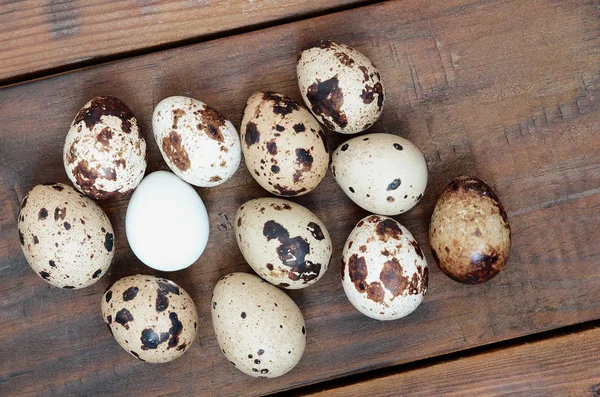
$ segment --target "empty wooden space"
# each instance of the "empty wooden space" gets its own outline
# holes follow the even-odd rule
[[[110,58],[125,53],[143,50],[179,41],[197,40],[207,36],[280,21],[351,5],[370,2],[363,0],[329,0],[313,1],[305,0],[283,1],[272,0],[252,1],[239,0],[227,1],[186,1],[180,0],[158,1],[110,1],[96,0],[81,2],[73,0],[54,0],[48,1],[35,0],[26,2],[12,1],[0,1],[0,82],[18,80],[26,76],[83,62],[88,64],[95,59]]]
[[[415,0],[385,2],[82,69],[0,89],[0,316],[3,320],[0,368],[0,395],[257,395],[287,390],[434,357],[600,318],[600,67],[600,13],[597,1],[505,0],[457,0],[425,3]],[[420,147],[428,161],[429,181],[424,199],[412,210],[395,218],[411,230],[425,251],[430,268],[430,288],[423,304],[407,318],[390,322],[371,321],[356,311],[345,297],[339,278],[339,260],[345,239],[357,221],[367,214],[346,197],[329,173],[316,190],[295,200],[315,212],[326,224],[335,246],[329,272],[310,289],[290,292],[307,320],[307,349],[299,365],[288,374],[272,380],[247,378],[227,361],[217,345],[210,318],[210,294],[219,277],[233,271],[251,272],[237,247],[231,223],[238,206],[248,199],[267,196],[242,164],[233,179],[213,189],[197,189],[208,209],[212,232],[206,250],[197,263],[184,271],[162,275],[180,284],[195,300],[200,317],[198,342],[181,358],[165,365],[149,365],[135,360],[122,350],[107,331],[100,314],[100,297],[108,285],[122,277],[138,273],[158,274],[140,263],[130,250],[125,237],[124,219],[128,198],[100,203],[115,226],[116,255],[108,274],[90,288],[68,292],[46,285],[27,265],[18,240],[16,221],[21,197],[36,184],[51,181],[68,182],[62,163],[62,147],[72,118],[87,101],[97,95],[114,95],[128,104],[140,120],[148,145],[148,172],[167,168],[152,137],[151,117],[154,106],[168,95],[188,95],[219,109],[237,128],[245,101],[256,90],[280,91],[301,102],[294,71],[298,50],[321,39],[332,39],[353,46],[371,58],[380,70],[387,92],[384,116],[368,131],[400,134]],[[476,286],[461,285],[447,278],[435,265],[428,248],[427,224],[437,197],[448,181],[462,174],[477,174],[494,188],[507,209],[513,232],[513,246],[507,267],[491,282]],[[481,369],[485,379],[463,390],[476,396],[493,390],[520,393],[521,375],[535,363],[526,361],[531,347],[517,347],[421,370],[389,378],[400,386],[443,371],[451,377],[489,360],[500,367],[498,377]],[[561,377],[543,377],[549,394],[575,394],[591,390],[595,355],[574,353],[583,345],[597,350],[595,330],[567,338],[585,338],[577,348],[569,347],[572,339],[560,339],[565,367],[580,377],[570,384]],[[432,395],[426,391],[461,391],[459,383],[433,389],[415,384],[406,390]],[[335,392],[357,395],[356,389],[376,393],[373,387],[382,378]],[[557,360],[548,352],[553,341],[534,343],[540,353],[534,360]],[[329,145],[332,150],[349,137],[329,132]],[[499,390],[493,378],[515,383]]]
[[[341,396],[348,397],[369,395],[388,396],[408,395],[425,397],[434,395],[455,396],[492,396],[515,395],[540,396],[596,396],[600,394],[600,370],[595,364],[600,346],[600,329],[596,328],[591,330],[517,346],[474,356],[441,363],[427,367],[333,389],[329,389],[309,394],[314,397],[322,396],[333,397]]]

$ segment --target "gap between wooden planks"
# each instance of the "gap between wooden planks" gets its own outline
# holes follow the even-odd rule
[[[323,0],[319,1],[301,0],[280,1],[276,0],[189,1],[173,0],[156,2],[110,1],[95,0],[82,2],[72,1],[48,1],[35,0],[31,1],[0,2],[0,86],[46,76],[51,74],[122,58],[199,42],[351,8],[382,0]]]
[[[515,395],[538,396],[600,396],[600,369],[597,364],[600,347],[600,322],[595,321],[591,324],[583,327],[575,326],[576,330],[561,336],[546,335],[546,339],[534,336],[538,340],[525,340],[513,345],[499,349],[494,346],[486,347],[487,351],[473,355],[468,352],[466,357],[460,353],[452,354],[453,358],[444,357],[437,363],[404,371],[400,367],[398,373],[354,382],[349,378],[349,384],[337,387],[331,387],[315,385],[305,390],[301,389],[287,394],[291,397],[298,395],[318,397],[357,396],[429,396],[438,395],[463,397],[472,396],[498,396]]]
[[[4,319],[1,354],[12,359],[0,361],[0,386],[4,394],[47,395],[198,394],[249,395],[279,391],[375,369],[384,368],[599,318],[600,258],[600,157],[600,111],[599,31],[600,19],[593,3],[578,1],[454,1],[421,4],[418,0],[390,2],[85,69],[0,90],[0,315]],[[338,262],[334,259],[327,274],[313,288],[290,293],[307,318],[308,346],[301,363],[286,376],[268,381],[248,378],[231,367],[217,346],[210,321],[210,293],[218,278],[231,271],[250,271],[237,248],[230,221],[243,201],[266,195],[243,166],[231,181],[215,189],[198,189],[209,210],[212,235],[203,257],[188,270],[167,275],[187,290],[197,303],[201,322],[198,343],[179,360],[162,366],[149,366],[134,360],[121,350],[104,327],[98,308],[99,297],[109,283],[126,275],[152,272],[137,261],[126,244],[123,220],[128,199],[102,203],[116,229],[116,256],[110,273],[93,286],[81,291],[59,291],[45,284],[26,266],[15,231],[20,198],[35,184],[55,180],[66,182],[61,156],[65,133],[76,111],[94,95],[113,94],[128,103],[140,119],[149,145],[149,171],[166,168],[152,139],[150,123],[153,106],[168,95],[188,95],[202,99],[224,113],[237,126],[246,98],[259,88],[280,91],[300,100],[295,77],[297,50],[324,37],[354,45],[377,63],[386,84],[387,100],[383,117],[371,131],[403,134],[424,151],[431,177],[424,199],[412,211],[397,218],[410,229],[425,249],[431,268],[430,291],[420,308],[403,320],[382,323],[364,318],[348,303],[340,286]],[[515,241],[508,266],[492,282],[476,287],[460,285],[444,277],[434,264],[427,248],[427,225],[436,197],[450,179],[464,173],[477,173],[494,187],[508,210]],[[350,202],[329,174],[315,192],[295,200],[319,215],[331,232],[336,259],[350,230],[365,213]],[[328,133],[331,149],[348,137]]]

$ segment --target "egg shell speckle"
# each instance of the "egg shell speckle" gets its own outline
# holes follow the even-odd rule
[[[156,107],[153,114],[153,130],[155,139],[165,161],[174,173],[185,181],[196,186],[207,187],[216,186],[225,182],[234,175],[241,161],[241,151],[239,137],[235,127],[220,113],[203,102],[192,98],[181,96],[174,96],[163,99]]]
[[[376,215],[371,215],[361,220],[351,232],[344,246],[341,271],[342,283],[346,295],[355,308],[365,315],[378,320],[395,320],[406,316],[414,311],[422,302],[428,286],[428,269],[426,260],[420,247],[410,232],[394,219]]]
[[[300,54],[297,66],[297,74],[300,91],[306,105],[319,120],[331,130],[346,134],[351,134],[363,131],[375,123],[382,113],[385,97],[385,92],[379,71],[368,58],[358,51],[348,46],[330,41],[321,41],[320,45],[303,50]]]
[[[128,106],[115,97],[105,96],[92,99],[80,110],[73,121],[66,137],[63,153],[64,166],[68,176],[77,189],[90,197],[98,200],[114,198],[118,198],[132,191],[143,178],[146,167],[146,143],[140,131],[137,120]]]
[[[195,305],[188,293],[172,281],[166,279],[145,275],[136,275],[123,278],[114,283],[104,294],[101,301],[101,309],[103,318],[113,336],[122,348],[138,359],[152,363],[161,363],[171,361],[183,355],[192,345],[196,339],[198,323],[198,318]]]
[[[327,270],[332,254],[332,246],[330,236],[323,222],[314,214],[305,207],[290,201],[274,198],[259,198],[245,203],[238,209],[234,221],[235,235],[242,254],[250,266],[264,279],[275,285],[290,289],[298,289],[308,287],[320,279]]]
[[[467,284],[478,284],[492,279],[503,269],[508,258],[511,242],[511,230],[506,212],[493,190],[480,179],[473,177],[461,177],[453,181],[445,188],[437,202],[433,212],[429,229],[430,244],[434,258],[443,272],[455,281]]]
[[[18,220],[18,230],[20,243],[27,262],[36,273],[51,285],[66,289],[77,289],[89,286],[99,280],[107,271],[114,255],[114,232],[108,217],[98,205],[69,186],[59,183],[49,183],[35,186],[23,199]]]
[[[237,369],[250,376],[271,378],[280,376],[288,372],[301,360],[306,344],[306,326],[301,312],[293,300],[282,291],[256,276],[244,273],[232,273],[220,279],[214,288],[212,302],[212,321],[219,346],[226,357]]]
[[[244,109],[241,127],[242,150],[246,164],[252,176],[262,187],[271,193],[280,196],[299,196],[307,193],[314,189],[326,175],[329,162],[329,157],[326,137],[318,123],[310,113],[291,99],[280,94],[269,92],[257,92],[249,98]]]
[[[401,137],[391,134],[376,133],[353,138],[340,145],[333,154],[331,167],[335,180],[350,199],[358,205],[370,212],[385,215],[397,215],[411,209],[423,196],[427,183],[427,165],[423,156],[419,149],[409,141]]]

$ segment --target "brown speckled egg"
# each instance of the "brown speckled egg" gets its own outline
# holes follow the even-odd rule
[[[503,269],[509,254],[511,242],[511,231],[506,212],[495,193],[480,179],[473,177],[461,177],[450,183],[442,193],[434,208],[429,229],[429,237],[433,256],[443,272],[455,281],[467,284],[477,284],[490,280]]]
[[[327,270],[332,254],[332,243],[326,227],[318,217],[306,208],[293,202],[276,198],[259,198],[245,203],[238,209],[234,222],[235,233],[238,244],[246,261],[261,277],[273,284],[287,289],[298,289],[308,287],[320,279]]]
[[[67,289],[76,289],[88,286],[99,280],[107,271],[114,255],[114,232],[108,217],[98,205],[71,187],[60,183],[49,183],[36,186],[25,196],[22,202],[18,220],[18,231],[20,243],[26,259],[34,271],[47,282],[56,287]]]
[[[246,164],[251,174],[262,187],[273,194],[281,196],[299,196],[309,192],[317,186],[326,174],[329,162],[329,156],[326,138],[318,123],[310,113],[291,99],[280,94],[268,92],[258,92],[249,98],[243,113],[241,128],[242,150]]]
[[[409,141],[396,135],[390,134],[377,133],[353,138],[340,145],[333,154],[331,168],[336,181],[349,198],[361,207],[372,213],[387,215],[397,215],[411,209],[423,196],[427,183],[428,174],[427,165],[423,155],[417,147]]]
[[[153,116],[153,131],[156,142],[166,163],[177,176],[190,184],[203,187],[210,187],[219,185],[232,177],[236,171],[241,161],[241,153],[239,137],[236,130],[229,120],[213,108],[198,100],[182,96],[173,96],[162,100],[155,108]]]
[[[406,316],[414,311],[422,302],[428,286],[428,269],[426,260],[418,243],[407,229],[392,218],[375,215],[371,215],[359,221],[349,236],[344,247],[341,272],[343,288],[349,300],[357,310],[369,317],[379,320],[395,320]]]
[[[146,167],[146,143],[140,131],[137,120],[130,109],[119,99],[109,96],[103,96],[92,99],[79,111],[72,123],[67,135],[63,152],[63,158],[65,169],[69,178],[78,190],[90,197],[98,200],[118,198],[132,191],[142,180]]]
[[[306,346],[306,326],[301,311],[291,298],[282,291],[256,276],[244,273],[232,273],[220,279],[213,290],[211,315],[215,333],[220,347],[225,356],[237,369],[250,376],[272,378],[280,376],[288,372],[300,361]]]
[[[330,129],[345,134],[357,133],[365,130],[377,121],[383,110],[385,92],[379,71],[368,58],[358,51],[348,46],[330,41],[321,41],[320,45],[303,50],[300,54],[297,66],[297,74],[300,91],[306,104],[315,116]]]
[[[188,293],[172,281],[162,278],[145,275],[136,275],[123,278],[114,283],[105,293],[102,298],[101,305],[102,316],[112,334],[121,347],[138,359],[152,363],[159,363],[168,362],[180,357],[192,346],[196,339],[198,323],[198,317],[195,305]]]

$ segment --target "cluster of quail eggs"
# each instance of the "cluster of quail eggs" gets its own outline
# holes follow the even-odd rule
[[[115,252],[115,235],[108,217],[93,200],[115,199],[132,193],[126,212],[126,236],[133,253],[146,265],[159,271],[178,271],[194,264],[203,253],[209,237],[208,213],[194,186],[210,188],[228,181],[238,169],[242,154],[249,171],[259,185],[276,197],[255,198],[239,206],[234,221],[235,237],[244,259],[257,275],[236,272],[220,278],[211,297],[211,314],[217,341],[225,357],[239,370],[251,376],[276,377],[288,372],[301,360],[306,344],[306,324],[299,308],[282,289],[302,289],[317,283],[328,269],[332,255],[332,242],[325,224],[310,210],[288,199],[314,191],[330,167],[335,181],[352,201],[372,214],[359,221],[346,239],[341,260],[341,283],[350,303],[361,313],[377,320],[394,320],[408,315],[420,305],[428,288],[429,270],[423,251],[409,230],[392,217],[412,209],[424,195],[429,171],[422,152],[408,140],[393,134],[373,133],[350,138],[330,154],[324,127],[342,134],[356,134],[370,128],[382,114],[386,94],[379,71],[367,57],[346,45],[324,40],[318,45],[301,51],[297,65],[298,84],[306,108],[284,94],[264,91],[250,95],[243,112],[240,132],[217,110],[199,100],[181,96],[167,97],[154,108],[152,125],[155,142],[171,172],[157,171],[144,177],[147,162],[146,142],[132,111],[119,99],[107,96],[94,98],[77,113],[66,136],[63,155],[65,170],[75,188],[55,182],[36,186],[23,198],[18,221],[19,239],[28,263],[42,279],[54,286],[66,289],[82,288],[97,282],[108,270]],[[435,206],[429,229],[431,252],[442,271],[456,281],[473,284],[490,280],[504,267],[510,248],[510,229],[507,216],[496,195],[481,179],[462,176],[449,184]],[[197,339],[198,315],[192,297],[173,281],[148,275],[135,275],[116,281],[101,297],[101,313],[116,341],[135,358],[154,363],[170,361],[184,354]]]

